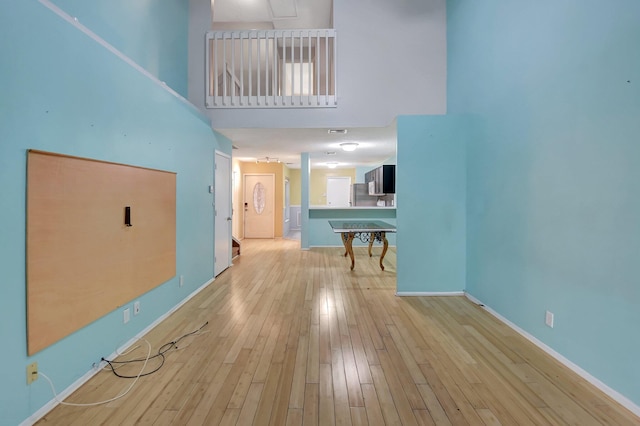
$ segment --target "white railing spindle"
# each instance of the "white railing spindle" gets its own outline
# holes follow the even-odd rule
[[[332,82],[333,82],[332,86],[333,88],[334,106],[337,105],[337,75],[336,68],[335,64],[337,56],[337,45],[336,41],[335,32],[333,33],[332,42],[333,46],[332,63],[333,63],[332,70]]]
[[[244,33],[240,33],[240,79],[239,77],[240,85],[239,89],[240,97],[240,105],[244,105],[244,78],[243,78],[245,70],[244,69]]]
[[[308,32],[308,37],[307,44],[308,42],[307,57],[308,69],[311,74],[308,79],[307,90],[307,104],[309,105],[311,104],[312,86],[313,76],[312,59],[311,36],[311,32]]]
[[[295,91],[295,74],[293,71],[294,67],[292,65],[291,70],[291,76],[290,105],[293,105],[293,99]],[[291,64],[295,64],[295,49],[294,34],[292,30],[290,38],[291,44]]]
[[[260,106],[261,92],[261,65],[262,61],[261,52],[261,48],[262,40],[261,42],[260,31],[256,32],[257,48],[257,66],[258,70],[257,75],[257,91],[256,95],[257,101],[257,105]]]
[[[226,38],[224,34],[223,36],[222,42],[223,46],[223,64],[222,68],[223,80],[222,103],[222,105],[226,105],[227,83],[227,68],[226,63],[227,65],[226,56]]]
[[[248,99],[248,105],[251,106],[252,104],[251,100],[253,91],[253,71],[252,73],[253,68],[252,64],[253,56],[253,42],[254,38],[251,36],[251,32],[249,32],[249,55],[248,59],[249,63],[248,68],[249,66],[248,75],[249,88]]]
[[[265,33],[264,42],[264,95],[264,107],[268,106],[269,86],[269,75],[270,71],[269,66],[269,39]]]
[[[325,34],[325,105],[327,105],[329,92],[329,39],[326,33]]]
[[[278,105],[277,100],[278,99],[277,95],[279,88],[277,80],[278,70],[278,64],[277,60],[278,50],[278,39],[277,34],[274,37],[273,60],[273,65],[274,69],[273,73],[273,86],[272,90],[273,96],[273,105],[276,106]]]
[[[208,73],[209,78],[208,80],[211,85],[211,80],[210,76],[213,75],[213,87],[209,87],[207,91],[207,95],[208,99],[212,99],[214,103],[214,106],[217,105],[216,101],[219,97],[215,96],[217,94],[218,80],[218,64],[217,55],[218,49],[216,48],[217,38],[212,39],[214,40],[210,40],[208,52],[209,52],[209,57],[213,56],[213,70]],[[207,63],[211,68],[211,60],[207,61]]]
[[[320,106],[320,68],[319,63],[320,53],[319,51],[321,47],[320,38],[320,32],[316,30],[316,55],[315,53],[316,60],[314,66],[314,70],[316,81],[316,106]]]

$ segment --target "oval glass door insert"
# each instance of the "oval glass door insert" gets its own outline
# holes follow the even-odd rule
[[[257,214],[261,214],[264,210],[265,206],[265,193],[266,191],[264,185],[260,182],[255,184],[253,191],[253,205],[254,209]]]

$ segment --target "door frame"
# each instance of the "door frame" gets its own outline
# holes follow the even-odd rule
[[[243,187],[242,190],[242,204],[243,230],[243,239],[246,238],[246,214],[245,205],[248,201],[245,199],[246,193],[247,176],[267,176],[271,177],[272,181],[273,191],[272,198],[273,196],[273,219],[271,223],[271,237],[266,238],[275,238],[275,222],[277,216],[275,210],[277,208],[276,203],[276,199],[275,195],[276,189],[276,177],[275,173],[268,173],[252,172],[250,173],[244,173],[242,176]]]
[[[229,219],[232,218],[232,192],[231,177],[232,167],[231,156],[221,151],[215,150],[214,161],[214,248],[214,277],[218,275],[232,265],[232,221]],[[228,238],[224,242],[227,247],[228,258],[222,263],[222,259],[217,259],[217,248],[220,240],[215,236],[218,226],[217,220],[223,221],[226,225]],[[224,185],[228,190],[229,197],[226,201],[229,211],[228,217],[218,216],[217,194],[220,187],[219,185]],[[228,163],[229,175],[224,177],[226,182],[220,182],[216,179],[216,173],[218,165],[218,157],[224,157]]]

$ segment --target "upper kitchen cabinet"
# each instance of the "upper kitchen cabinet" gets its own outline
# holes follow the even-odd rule
[[[366,173],[365,174],[365,181],[368,185],[370,195],[374,195],[395,194],[395,173],[396,165],[382,165]]]

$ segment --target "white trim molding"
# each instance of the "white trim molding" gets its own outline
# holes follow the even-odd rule
[[[194,114],[201,120],[207,124],[211,124],[211,120],[185,98],[170,87],[163,81],[161,81],[155,76],[119,50],[85,26],[79,22],[77,18],[70,15],[62,9],[54,4],[49,0],[38,0],[42,5],[47,8],[72,25],[126,63],[176,98],[186,106]]]
[[[424,297],[445,296],[463,296],[465,295],[464,291],[457,291],[455,292],[396,292],[395,295],[399,297]]]
[[[522,329],[465,291],[465,296],[471,301],[479,306],[508,326],[571,370],[593,385],[607,395],[636,415],[640,417],[640,407],[626,397],[610,387],[544,343],[526,331]]]

